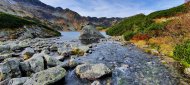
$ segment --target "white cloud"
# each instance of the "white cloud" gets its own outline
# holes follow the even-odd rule
[[[147,14],[149,13],[157,10],[166,9],[171,7],[176,6],[183,3],[183,0],[171,0],[173,1],[165,0],[157,0],[159,1],[151,0],[146,0],[142,1],[138,0],[40,0],[43,2],[49,5],[51,5],[55,7],[57,7],[59,6],[63,8],[68,8],[79,13],[80,15],[85,16],[105,17],[125,17],[130,16],[136,14],[143,13]],[[152,2],[154,3],[149,3]]]

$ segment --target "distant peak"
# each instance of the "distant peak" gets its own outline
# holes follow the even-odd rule
[[[13,0],[17,2],[32,4],[33,5],[39,5],[43,4],[44,5],[44,3],[43,3],[39,0]]]
[[[56,10],[61,11],[63,11],[63,8],[59,7],[56,7]]]

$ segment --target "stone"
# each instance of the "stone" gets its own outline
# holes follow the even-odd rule
[[[78,49],[82,50],[82,51],[86,52],[90,49],[89,48],[88,46],[79,46]]]
[[[99,78],[105,75],[110,73],[111,71],[107,66],[101,63],[99,64],[86,64],[78,65],[76,68],[76,74],[80,76],[80,78],[85,79],[94,80]]]
[[[84,26],[81,31],[81,34],[79,38],[81,42],[81,43],[86,44],[90,44],[96,42],[98,42],[101,38],[105,38],[94,26],[87,24],[89,25]]]
[[[70,57],[71,53],[72,50],[67,48],[68,49],[64,48],[58,48],[58,52],[61,56],[66,57]]]
[[[19,46],[24,47],[22,48],[27,47],[29,46],[29,41],[31,40],[27,39],[19,42]]]
[[[96,80],[97,81],[95,81],[90,85],[101,85],[101,83],[100,82]]]
[[[71,56],[71,52],[64,51],[66,52],[62,52],[61,56],[63,56],[63,58],[67,58]]]
[[[5,59],[13,57],[12,56],[12,54],[10,53],[6,53],[8,54],[0,54],[0,59],[1,61]]]
[[[86,62],[81,61],[77,59],[70,59],[68,60],[67,60],[61,63],[59,66],[63,68],[73,68],[77,66],[85,63]]]
[[[153,49],[151,49],[151,54],[155,55],[159,55],[159,52],[157,50]]]
[[[77,48],[76,49],[72,49],[71,54],[71,55],[75,55],[82,56],[86,53],[82,50]]]
[[[0,85],[8,85],[10,79],[5,79],[7,80],[0,81]]]
[[[184,73],[188,76],[190,76],[190,68],[185,68],[184,71]]]
[[[7,51],[11,50],[10,49],[10,46],[8,45],[0,45],[0,52]]]
[[[64,61],[65,57],[63,56],[55,56],[55,60],[56,59],[60,61]]]
[[[54,45],[53,44],[50,48],[50,51],[58,51],[58,47]]]
[[[26,48],[22,53],[23,59],[26,60],[32,57],[35,53],[34,49],[32,48]]]
[[[19,78],[14,78],[10,80],[9,81],[8,85],[22,85],[30,78],[28,77],[23,77]]]
[[[62,79],[66,74],[66,70],[64,68],[60,67],[52,67],[54,68],[50,68],[46,70],[42,71],[39,72],[34,74],[31,78],[26,81],[23,85],[47,85],[52,84]]]
[[[10,49],[13,51],[21,51],[23,49],[19,44],[13,43],[11,44],[10,45]]]
[[[44,58],[47,64],[47,66],[53,67],[58,65],[62,63],[61,62],[55,58],[50,56],[46,54],[44,54]]]
[[[10,58],[6,60],[5,59],[4,63],[1,63],[0,66],[0,81],[10,78],[22,77],[21,76],[21,72],[19,68],[20,61],[19,60],[19,59],[14,58]]]
[[[67,50],[64,48],[58,48],[58,53],[61,54]]]
[[[43,56],[42,54],[34,54],[33,57],[23,62],[21,62],[20,67],[21,65],[21,69],[25,72],[31,74],[29,73],[34,73],[44,70],[45,66]]]
[[[44,51],[43,49],[41,53],[48,54],[50,53],[50,51],[46,49]]]

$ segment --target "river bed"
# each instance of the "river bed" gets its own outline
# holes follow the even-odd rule
[[[179,83],[179,79],[175,77],[172,76],[170,70],[165,67],[161,62],[160,64],[160,59],[155,56],[153,56],[143,52],[133,45],[130,45],[124,46],[119,42],[113,40],[109,38],[103,39],[98,43],[96,43],[88,45],[82,45],[78,39],[78,38],[80,34],[79,32],[62,32],[61,31],[62,35],[61,37],[53,38],[41,38],[22,40],[10,41],[5,43],[4,45],[9,45],[14,46],[16,50],[12,49],[10,50],[12,50],[14,55],[19,54],[24,50],[21,49],[17,50],[19,47],[16,46],[29,47],[35,50],[35,53],[46,52],[48,53],[48,55],[54,58],[58,59],[62,62],[61,67],[66,68],[67,72],[66,76],[61,80],[57,82],[59,84],[53,84],[56,85],[91,85],[93,83],[100,83],[100,85],[148,85],[178,85]],[[93,64],[99,64],[101,63],[106,65],[111,71],[111,73],[107,74],[108,75],[102,77],[95,80],[93,80],[81,79],[75,72],[75,67],[79,65],[84,63]],[[80,48],[84,50],[90,50],[90,52],[86,52],[85,55],[81,56],[77,56],[73,55],[70,56],[65,59],[61,59],[62,58],[66,58],[58,52],[65,52],[65,48],[66,49],[70,50],[74,48]],[[76,66],[70,66],[71,61]],[[47,51],[47,48],[51,50]],[[105,32],[102,34],[105,35]],[[21,58],[23,57],[19,57],[17,58]],[[95,75],[97,74],[93,74],[91,75]],[[66,66],[67,68],[63,67]],[[88,68],[83,68],[86,69]]]

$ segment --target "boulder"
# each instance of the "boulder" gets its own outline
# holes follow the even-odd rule
[[[8,85],[22,85],[30,78],[28,77],[24,77],[20,78],[14,78],[10,80],[9,79]]]
[[[58,53],[61,54],[67,50],[64,48],[58,48]]]
[[[55,45],[53,45],[50,47],[50,51],[57,51],[58,49],[59,48]]]
[[[46,62],[47,66],[53,67],[54,66],[60,65],[62,63],[60,61],[55,58],[50,56],[46,54],[44,54],[44,58]]]
[[[10,53],[6,53],[8,54],[0,54],[0,61],[3,61],[5,59],[13,57],[12,56],[12,54]]]
[[[33,48],[26,48],[22,53],[23,59],[26,60],[32,57],[34,54],[35,53]]]
[[[8,85],[10,79],[7,79],[2,81],[1,80],[0,85]]]
[[[58,52],[61,56],[65,57],[69,57],[71,54],[72,49],[68,48],[58,48]]]
[[[185,74],[190,77],[190,68],[185,68],[184,71]]]
[[[93,80],[97,79],[105,75],[110,73],[111,71],[106,65],[102,64],[83,64],[78,66],[77,66],[75,70],[76,70],[76,74],[80,76],[80,78],[86,79]]]
[[[0,45],[0,52],[9,51],[10,50],[10,46],[8,45]]]
[[[101,85],[100,81],[96,81],[98,80],[94,81],[93,83],[90,84],[93,85]]]
[[[47,49],[43,49],[41,53],[48,54],[50,54],[50,51]]]
[[[89,46],[80,46],[77,48],[83,51],[86,52],[90,51],[89,50]]]
[[[31,74],[29,73],[34,73],[39,72],[45,69],[45,66],[43,56],[42,54],[34,54],[33,57],[25,61],[20,63],[20,65],[21,69],[29,75]]]
[[[22,48],[19,44],[13,43],[11,44],[10,45],[10,49],[13,51],[19,51],[19,53],[22,49],[23,51],[23,46]]]
[[[23,40],[18,43],[19,45],[20,46],[24,48],[30,46],[29,44],[30,40],[31,39],[25,39],[27,40]]]
[[[10,78],[22,77],[21,76],[21,72],[19,68],[20,60],[15,58],[10,58],[6,60],[5,59],[4,63],[1,63],[0,66],[0,81]]]
[[[74,48],[73,50],[72,48],[71,55],[74,55],[83,56],[85,52],[83,50],[76,48]]]
[[[80,37],[79,38],[81,42],[81,43],[85,44],[89,44],[99,41],[99,39],[104,38],[105,38],[94,26],[90,25],[87,25],[83,27],[81,33]]]
[[[76,59],[70,59],[68,60],[67,60],[61,63],[59,66],[63,68],[73,68],[77,66],[85,63],[86,62],[84,62],[79,59],[80,60]]]
[[[64,68],[60,67],[52,67],[54,68],[50,68],[46,70],[36,73],[29,79],[22,85],[47,85],[52,84],[62,79],[66,74],[66,70]]]

